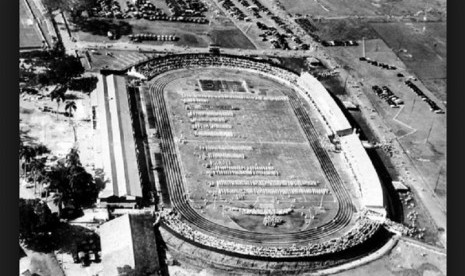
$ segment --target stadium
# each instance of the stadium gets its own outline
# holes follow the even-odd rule
[[[150,155],[156,171],[155,189],[159,196],[158,226],[169,250],[191,258],[212,262],[214,266],[225,265],[225,259],[215,260],[214,256],[219,255],[253,262],[242,267],[256,266],[258,261],[303,264],[310,269],[321,269],[359,258],[373,251],[372,243],[386,242],[383,223],[387,216],[382,184],[360,140],[336,102],[317,79],[308,73],[299,74],[269,63],[246,57],[206,54],[181,54],[160,57],[140,63],[132,70],[148,81],[141,88],[142,105],[147,115],[146,132],[150,140]]]

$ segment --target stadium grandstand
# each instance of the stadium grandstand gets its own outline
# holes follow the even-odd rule
[[[330,94],[325,88],[317,79],[307,72],[303,72],[298,80],[298,85],[303,88],[306,94],[323,115],[329,126],[332,135],[338,134],[336,135],[343,136],[352,133],[352,128],[349,122]]]
[[[99,198],[103,201],[108,201],[113,198],[119,198],[125,201],[134,201],[138,198],[142,198],[142,190],[141,179],[133,127],[132,116],[130,111],[128,90],[126,86],[126,81],[124,76],[107,75],[109,76],[100,75],[93,107],[96,111],[96,132],[95,139],[99,149],[96,153],[96,160],[101,160],[100,167],[104,171],[106,183],[105,187],[100,193]]]
[[[245,257],[282,258],[297,258],[332,254],[346,250],[363,243],[376,233],[385,216],[383,196],[381,184],[374,168],[358,137],[352,134],[352,127],[329,93],[314,77],[307,73],[300,75],[269,63],[248,58],[229,55],[191,54],[180,54],[156,58],[136,66],[135,71],[145,76],[151,84],[151,101],[155,106],[155,123],[160,132],[163,166],[165,171],[169,194],[173,209],[161,212],[161,225],[170,232],[191,243],[227,254],[238,254]],[[255,233],[251,235],[247,231],[229,228],[208,220],[192,207],[186,197],[185,183],[177,154],[177,148],[170,125],[163,95],[165,88],[169,83],[187,76],[187,70],[198,68],[229,68],[253,73],[273,80],[292,88],[295,92],[283,92],[288,99],[310,144],[318,159],[338,203],[337,215],[325,225],[303,231],[288,234],[284,233]],[[323,119],[328,136],[336,135],[341,137],[342,149],[356,181],[362,196],[362,206],[355,217],[352,199],[325,149],[320,144],[322,137],[318,134],[301,102],[302,98],[309,101]],[[380,215],[375,219],[371,218],[372,211]],[[338,238],[327,239],[336,235]]]

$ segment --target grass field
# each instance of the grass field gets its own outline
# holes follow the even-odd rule
[[[201,79],[246,81],[253,92],[261,91],[270,96],[282,95],[281,91],[291,89],[268,79],[234,70],[226,70],[216,71],[208,69],[194,71],[191,77],[173,81],[164,90],[173,133],[178,146],[181,165],[192,205],[201,214],[211,220],[229,227],[261,232],[293,232],[315,227],[326,223],[334,217],[338,208],[332,193],[326,196],[305,194],[287,195],[266,195],[247,194],[239,199],[236,194],[212,196],[219,187],[211,187],[208,182],[220,180],[251,180],[255,179],[282,180],[312,180],[320,182],[315,188],[330,188],[314,153],[310,147],[294,114],[287,101],[264,101],[229,99],[209,99],[208,105],[212,106],[229,105],[240,109],[234,111],[234,117],[228,118],[228,122],[232,127],[235,137],[200,137],[194,135],[185,107],[181,100],[183,93],[231,94],[223,92],[200,92],[198,80]],[[280,172],[280,176],[208,176],[206,165],[228,161],[230,165],[255,166],[272,166]],[[201,145],[244,145],[253,147],[253,151],[244,151],[245,159],[208,159],[198,158],[201,152],[197,147]],[[276,227],[267,227],[263,225],[263,216],[243,215],[236,211],[227,210],[227,207],[252,208],[293,208],[294,212],[283,217],[284,223]],[[350,182],[350,177],[344,172],[340,176]],[[303,213],[314,218],[306,222]],[[338,161],[334,163],[341,170],[345,170]],[[311,111],[312,119],[315,118],[315,112]],[[325,210],[319,210],[320,203]],[[226,208],[222,215],[222,207]],[[320,122],[314,122],[317,126]]]
[[[230,30],[213,30],[211,34],[211,38],[213,43],[220,45],[221,47],[228,48],[252,49],[255,49],[255,47],[250,41],[240,30],[236,29]]]
[[[309,20],[318,30],[314,33],[318,35],[322,40],[361,40],[364,36],[366,40],[367,39],[379,38],[377,34],[365,20],[354,19],[350,18],[345,19],[323,20]]]
[[[382,24],[372,24],[373,27],[390,48],[397,52],[399,57],[424,83],[440,100],[445,101],[447,98],[446,86],[447,74],[447,52],[446,23],[386,23]],[[400,52],[399,49],[404,49],[408,52]]]
[[[20,36],[19,39],[20,49],[37,48],[42,46],[42,38],[34,20],[34,19],[24,0],[20,0],[19,11],[20,17],[19,32]]]

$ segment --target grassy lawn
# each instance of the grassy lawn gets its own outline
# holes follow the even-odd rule
[[[310,20],[311,24],[313,25],[318,29],[315,33],[323,40],[362,40],[362,38],[369,39],[378,38],[378,35],[371,27],[366,20],[353,19],[350,18],[346,19],[322,20]]]
[[[255,47],[243,33],[237,29],[233,29],[231,30],[213,30],[211,34],[211,38],[214,43],[220,45],[221,47],[228,48],[252,49],[255,49]]]

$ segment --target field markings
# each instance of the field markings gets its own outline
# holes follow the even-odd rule
[[[412,130],[412,131],[408,133],[401,136],[398,136],[398,139],[405,137],[414,133],[418,130],[405,123],[397,119],[397,118],[402,111],[404,109],[405,105],[401,107],[397,113],[393,118],[394,121]]]

